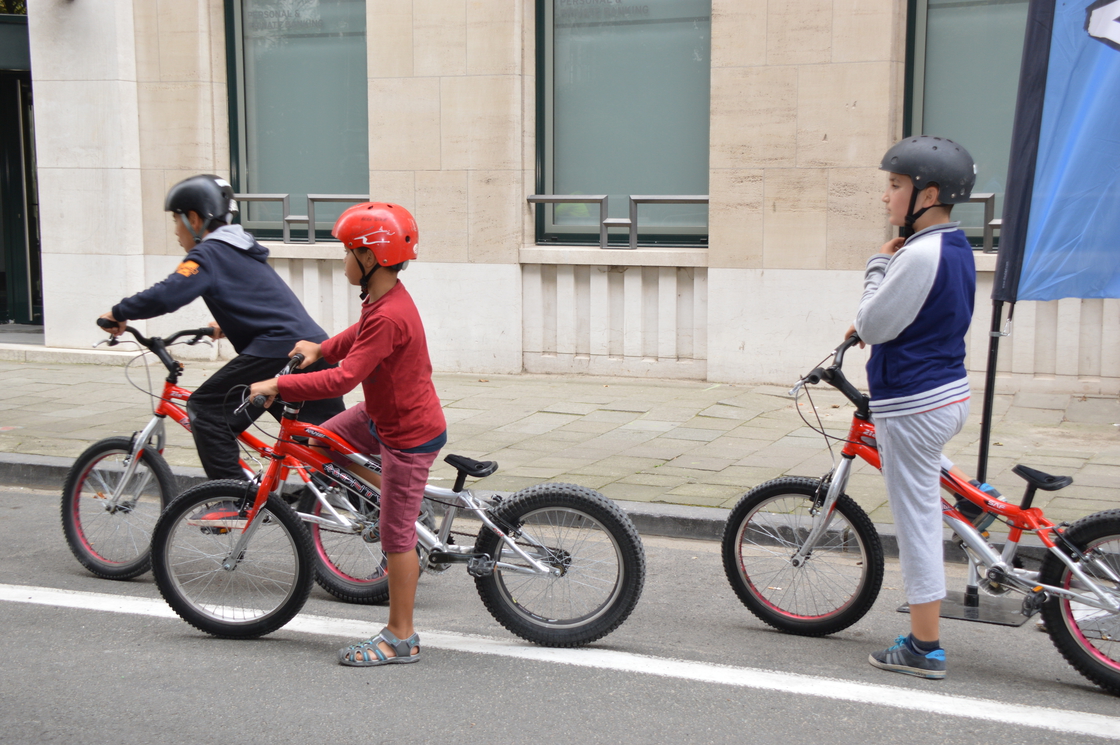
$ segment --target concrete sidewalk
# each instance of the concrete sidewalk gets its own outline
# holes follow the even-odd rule
[[[752,486],[782,475],[821,476],[833,462],[822,436],[804,425],[784,387],[713,384],[707,382],[529,375],[489,376],[444,373],[434,376],[449,425],[449,445],[443,450],[499,462],[501,471],[477,484],[481,488],[510,492],[541,481],[573,482],[597,489],[641,517],[640,527],[648,533],[718,537],[729,508]],[[0,482],[58,486],[69,463],[94,441],[140,429],[150,417],[149,396],[129,383],[122,366],[3,360],[0,364]],[[1017,503],[1024,483],[1009,470],[1019,462],[1050,472],[1074,477],[1075,485],[1057,493],[1039,492],[1035,502],[1053,520],[1070,520],[1120,504],[1120,403],[1116,398],[1021,394],[997,397],[988,480]],[[889,535],[892,522],[882,479],[875,469],[860,463],[847,491]],[[190,434],[169,421],[167,459],[181,477],[198,478],[201,473]],[[827,431],[843,437],[851,417],[851,405],[832,389],[818,388],[812,396]],[[948,453],[967,473],[976,470],[980,401],[978,394],[966,429],[951,442]],[[162,387],[163,367],[128,367],[127,377],[144,389]],[[221,363],[189,362],[181,383],[194,388]],[[449,483],[454,471],[440,461],[432,475]],[[802,397],[801,413],[812,419],[812,406]],[[275,432],[271,419],[263,426]]]

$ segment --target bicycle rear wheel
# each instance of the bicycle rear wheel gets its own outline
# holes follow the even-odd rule
[[[246,522],[237,512],[243,499],[254,495],[248,482],[228,480],[204,483],[183,493],[167,509],[156,526],[152,539],[153,574],[162,596],[181,618],[206,633],[226,638],[248,638],[262,636],[282,627],[301,610],[309,595],[314,576],[311,542],[298,516],[280,497],[273,495],[262,509],[259,522],[239,557],[231,556]]]
[[[316,581],[325,591],[342,600],[358,604],[382,603],[388,600],[387,558],[381,547],[378,506],[340,489],[331,489],[328,496],[336,510],[357,520],[361,526],[355,530],[345,530],[311,522],[305,524],[310,535],[316,562]],[[315,517],[330,516],[314,494],[309,491],[299,501],[298,511]]]
[[[1098,609],[1069,599],[1052,597],[1043,605],[1042,616],[1052,640],[1065,659],[1086,678],[1112,693],[1120,696],[1120,614]],[[1120,583],[1115,578],[1120,576],[1120,510],[1111,510],[1082,518],[1069,527],[1065,535],[1087,558],[1080,563],[1081,570],[1108,593],[1114,601],[1120,602]],[[1040,581],[1044,584],[1088,592],[1088,588],[1074,576],[1067,566],[1052,554],[1047,554],[1040,569]]]
[[[167,463],[156,450],[144,450],[133,472],[126,481],[125,476],[131,452],[131,438],[115,437],[96,442],[78,457],[67,476],[62,492],[61,519],[64,534],[71,551],[82,566],[98,577],[120,580],[130,579],[147,571],[150,566],[150,541],[152,531],[163,509],[175,496],[175,479]],[[119,489],[120,497],[114,504],[110,499]]]
[[[833,633],[854,624],[871,608],[880,590],[885,567],[880,540],[868,516],[848,495],[840,495],[829,527],[799,568],[790,561],[809,535],[813,519],[810,512],[815,503],[819,480],[788,477],[766,482],[747,493],[733,509],[723,534],[722,549],[725,571],[730,584],[744,605],[757,617],[775,628],[800,635],[819,636]]]
[[[571,647],[590,643],[610,633],[628,618],[641,596],[645,575],[645,553],[634,525],[620,508],[592,489],[568,484],[541,484],[524,490],[501,502],[493,517],[528,555],[557,572],[546,576],[495,568],[491,575],[476,578],[476,587],[487,609],[507,629],[526,640],[546,646]],[[509,548],[489,529],[481,530],[474,549],[501,562],[528,569],[528,563]]]

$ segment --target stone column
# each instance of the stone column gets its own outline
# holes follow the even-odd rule
[[[140,173],[140,151],[134,23],[132,0],[40,0],[29,5],[29,20],[41,213],[42,264],[45,332],[47,346],[87,347],[97,336],[93,320],[144,280]]]

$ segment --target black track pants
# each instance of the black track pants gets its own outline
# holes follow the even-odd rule
[[[251,406],[239,415],[233,413],[248,391],[231,389],[274,377],[289,360],[285,358],[268,358],[239,355],[220,369],[193,392],[187,403],[192,432],[201,462],[209,479],[246,479],[245,475],[239,465],[239,450],[235,438],[263,413],[263,409]],[[301,410],[300,421],[319,424],[344,410],[343,399],[335,398],[307,402]],[[268,410],[278,421],[282,413],[282,405],[276,403]],[[329,367],[322,359],[307,369],[299,372],[308,372]]]

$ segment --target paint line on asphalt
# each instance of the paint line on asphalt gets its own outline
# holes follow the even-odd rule
[[[446,632],[425,631],[422,635],[425,647],[606,670],[651,675],[691,681],[828,698],[858,704],[868,704],[1018,726],[1026,726],[1120,741],[1120,717],[1018,704],[785,672],[719,665],[590,648],[559,649]],[[39,587],[0,584],[0,600],[4,601],[166,618],[178,618],[163,600]],[[305,615],[298,615],[283,630],[350,640],[368,635],[372,621]]]

